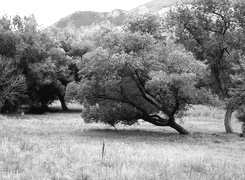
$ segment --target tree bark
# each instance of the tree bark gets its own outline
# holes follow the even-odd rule
[[[233,133],[233,130],[231,124],[231,118],[233,111],[231,108],[227,108],[226,111],[224,120],[224,124],[226,132],[227,133]]]
[[[47,112],[48,110],[48,104],[44,103],[42,103],[42,107],[41,107],[43,112]]]
[[[151,118],[144,121],[146,121],[153,124],[157,126],[168,126],[174,129],[180,134],[185,135],[189,134],[189,132],[183,128],[183,127],[176,123],[174,118],[170,118],[167,120],[165,120],[161,118],[158,116],[159,118]],[[156,117],[157,117],[157,116],[153,116]]]
[[[181,126],[174,121],[170,123],[169,126],[174,129],[178,132],[180,133],[178,134],[186,135],[190,133]]]
[[[62,109],[65,110],[69,110],[65,102],[64,96],[60,95],[58,95],[59,100],[61,104]]]

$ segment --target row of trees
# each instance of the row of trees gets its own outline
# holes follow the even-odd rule
[[[232,113],[236,111],[239,119],[244,120],[244,75],[245,61],[244,57],[245,23],[245,5],[244,1],[218,0],[202,0],[191,4],[178,6],[168,13],[167,17],[162,18],[154,15],[136,16],[130,18],[122,28],[116,28],[109,25],[97,25],[80,29],[79,31],[70,29],[60,30],[53,28],[42,30],[38,29],[34,16],[22,19],[18,15],[12,19],[4,17],[0,20],[0,66],[2,75],[0,81],[0,106],[2,111],[14,109],[21,104],[27,105],[31,108],[40,108],[44,110],[56,99],[60,99],[63,109],[67,109],[64,97],[68,101],[78,101],[84,105],[82,116],[86,122],[103,122],[113,126],[118,122],[131,125],[142,119],[158,126],[170,126],[181,134],[189,134],[185,129],[176,123],[176,118],[184,116],[187,109],[193,105],[198,104],[213,106],[221,106],[226,109],[225,122],[226,132],[233,132],[230,122]]]
[[[176,36],[176,42],[184,45],[187,50],[192,52],[197,60],[203,62],[209,66],[210,73],[205,86],[210,88],[214,94],[216,94],[223,103],[226,110],[225,119],[224,123],[225,123],[226,132],[231,133],[233,132],[231,125],[231,117],[233,112],[238,111],[238,118],[243,121],[244,91],[244,76],[245,30],[245,2],[242,0],[233,1],[229,0],[203,0],[191,5],[184,5],[179,7],[169,14],[169,26],[174,32]]]
[[[80,42],[76,34],[70,30],[60,31],[54,28],[52,29],[40,29],[33,14],[32,16],[22,18],[18,15],[12,18],[4,15],[0,20],[0,108],[1,112],[7,112],[16,111],[20,106],[25,105],[32,113],[41,113],[47,111],[48,106],[55,100],[58,99],[61,103],[63,109],[66,110],[68,109],[65,102],[65,93],[67,84],[78,79],[76,63],[78,57],[79,59],[88,50],[88,46],[84,46],[84,42]]]

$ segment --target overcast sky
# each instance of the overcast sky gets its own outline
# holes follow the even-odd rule
[[[107,12],[111,11],[115,9],[129,10],[152,0],[65,0],[67,1],[61,0],[1,0],[0,9],[0,15],[4,14],[13,15],[18,14],[22,16],[27,15],[34,14],[37,19],[39,24],[44,26],[44,27],[52,24],[57,21],[61,18],[66,16],[76,11],[88,11]]]

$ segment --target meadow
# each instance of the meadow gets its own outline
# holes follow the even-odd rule
[[[197,106],[189,112],[187,117],[180,121],[184,127],[192,133],[189,135],[180,135],[171,129],[159,127],[143,122],[130,127],[121,125],[117,125],[117,130],[102,124],[85,124],[81,118],[80,111],[76,106],[70,105],[71,112],[56,111],[52,113],[46,113],[42,115],[0,115],[0,180],[93,180],[177,180],[245,180],[245,139],[238,136],[240,132],[240,123],[233,118],[233,127],[236,133],[232,134],[228,134],[224,133],[223,119],[224,111],[217,109],[211,109],[201,106]]]

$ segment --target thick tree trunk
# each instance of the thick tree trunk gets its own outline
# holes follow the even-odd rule
[[[48,110],[48,104],[42,103],[42,110],[43,112],[47,112]]]
[[[226,111],[224,120],[224,124],[226,132],[227,133],[233,133],[233,130],[231,124],[231,119],[233,111],[231,108],[227,108]]]
[[[170,127],[174,129],[178,132],[180,133],[178,134],[182,134],[185,135],[190,133],[181,126],[174,121],[175,122],[171,122],[169,125]]]
[[[64,96],[58,95],[59,100],[61,104],[62,109],[65,110],[69,110],[65,102]]]
[[[151,118],[146,119],[146,121],[153,124],[157,126],[168,126],[176,130],[179,134],[183,134],[184,135],[189,134],[189,132],[183,128],[183,127],[176,123],[174,117],[170,117],[167,121],[167,119],[163,119],[157,115],[153,115],[152,117],[151,115]]]

